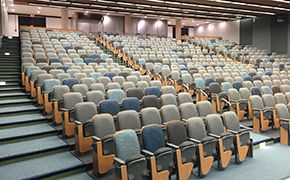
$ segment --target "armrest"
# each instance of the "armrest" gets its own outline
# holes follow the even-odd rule
[[[179,149],[179,147],[171,143],[167,143],[168,146],[174,149]]]
[[[262,111],[262,109],[254,108],[252,108],[252,111],[258,111],[258,112]]]
[[[77,125],[81,125],[83,124],[79,121],[75,120],[75,124]]]
[[[92,136],[92,137],[95,142],[100,141],[102,140],[100,138],[96,136]]]
[[[125,162],[119,158],[117,157],[114,158],[115,162],[116,162],[121,165],[125,165]]]
[[[151,152],[144,149],[143,148],[142,153],[143,153],[148,156],[153,156],[155,155]]]
[[[198,90],[205,96],[207,97],[205,98],[208,98],[208,94],[206,94],[202,89]]]
[[[233,134],[238,134],[238,132],[236,131],[230,130],[228,129],[227,131]]]
[[[208,135],[213,137],[219,139],[222,137],[214,134],[209,133]]]
[[[185,89],[189,90],[189,86],[185,84],[182,84],[182,85]]]
[[[167,79],[171,82],[170,83],[174,84],[174,80],[173,80],[170,78]]]
[[[230,106],[231,106],[231,103],[224,98],[221,98],[221,101],[223,101]]]
[[[189,140],[195,143],[201,144],[200,143],[202,142],[193,138],[189,138]]]
[[[279,118],[279,121],[281,121],[285,122],[290,123],[290,119],[283,118]]]
[[[247,127],[243,125],[241,125],[239,126],[243,129],[249,130],[247,131],[252,131],[252,128]]]
[[[60,110],[64,112],[70,112],[70,110],[69,109],[61,108]]]

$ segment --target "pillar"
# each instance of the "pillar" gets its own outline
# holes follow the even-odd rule
[[[62,28],[65,29],[69,29],[69,20],[68,13],[68,9],[64,8],[66,9],[61,9],[61,20]]]
[[[175,33],[176,37],[175,35],[176,39],[181,39],[181,19],[176,19],[176,35]]]
[[[132,34],[132,30],[131,17],[130,15],[125,15],[125,34]]]

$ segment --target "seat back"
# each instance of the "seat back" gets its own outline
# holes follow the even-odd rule
[[[249,89],[244,87],[245,88],[240,88],[239,92],[242,99],[244,99],[248,100],[250,96],[250,92]]]
[[[98,90],[93,90],[95,91],[91,91],[87,92],[86,97],[88,102],[92,102],[96,104],[94,105],[98,105],[102,100],[105,100],[105,96],[103,92]]]
[[[107,91],[108,99],[116,100],[118,103],[121,103],[123,99],[124,97],[125,99],[125,94],[123,90],[119,89],[111,89]]]
[[[141,108],[140,102],[138,98],[134,97],[127,97],[129,98],[124,98],[122,102],[122,106],[124,110],[134,110],[138,112],[140,112]]]
[[[266,95],[262,95],[262,99],[265,107],[269,107],[274,108],[276,104],[274,96],[269,94],[264,94]]]
[[[84,97],[86,95],[89,90],[88,89],[87,85],[83,84],[75,84],[74,86],[73,84],[72,91],[74,92],[78,92],[82,94]]]
[[[271,88],[267,86],[262,86],[261,89],[261,93],[264,94],[268,94],[272,95],[273,93]]]
[[[186,121],[187,125],[188,138],[192,138],[200,141],[207,136],[207,133],[205,125],[203,120],[199,117],[192,117]]]
[[[229,100],[234,101],[236,101],[240,99],[238,90],[234,88],[230,88],[228,91]]]
[[[79,121],[83,123],[84,123],[88,120],[91,120],[93,116],[97,114],[98,113],[97,110],[96,105],[92,102],[82,102],[78,103],[74,106],[75,110],[75,120]]]
[[[57,101],[60,101],[62,98],[63,94],[68,93],[66,92],[70,92],[70,90],[68,86],[64,85],[56,85],[55,87],[54,85],[52,92],[53,90],[53,99],[57,99]]]
[[[278,104],[281,103],[287,105],[288,104],[286,99],[284,95],[285,94],[280,93],[276,93],[275,95],[274,93],[274,97],[277,105]]]
[[[252,108],[261,109],[265,108],[264,107],[264,105],[261,97],[257,95],[252,95],[254,96],[250,96],[250,100]]]
[[[195,104],[191,102],[186,102],[188,103],[184,103],[179,106],[180,108],[181,118],[186,120],[193,117],[197,117],[198,115],[198,114]]]
[[[127,97],[135,97],[141,100],[143,98],[144,94],[143,90],[140,88],[129,88],[126,93],[127,93]]]
[[[118,113],[119,111],[120,113],[120,107],[119,103],[115,100],[105,99],[107,100],[104,100],[99,103],[99,107],[100,113],[108,113],[112,115],[113,116],[117,115]]]
[[[250,90],[252,95],[255,95],[262,96],[260,89],[257,87],[252,87]]]
[[[138,140],[138,138],[134,130],[128,129],[126,130],[119,131],[114,134],[114,141],[115,153],[116,157],[117,157],[126,162],[130,157],[135,156],[140,154],[140,146]]]
[[[142,128],[142,140],[145,151],[146,150],[153,153],[157,151],[159,149],[165,147],[165,140],[162,128],[158,125],[149,125]]]
[[[79,84],[79,81],[77,79],[73,78],[64,78],[63,81],[63,85],[67,85],[71,90],[72,88],[75,84]]]
[[[160,103],[157,97],[158,96],[152,95],[147,95],[143,97],[142,100],[142,104],[143,108],[150,107],[155,107],[159,109],[160,107]]]
[[[236,132],[240,130],[240,126],[238,117],[237,117],[236,113],[232,112],[233,111],[229,111],[222,114],[224,124],[226,128],[227,129],[231,130],[236,131]]]
[[[186,127],[185,127],[183,122],[178,120],[173,120],[175,121],[171,121],[166,124],[166,129],[168,140],[168,142],[178,146],[182,144],[183,142],[187,141],[187,132]]]
[[[225,132],[224,126],[221,118],[219,114],[211,114],[206,117],[206,122],[208,133],[209,133],[220,136],[221,135]]]
[[[83,97],[81,93],[77,92],[69,92],[64,94],[63,94],[62,98],[63,104],[63,108],[66,109],[70,110],[71,109],[78,103],[83,102]]]
[[[276,104],[275,106],[277,113],[278,118],[290,119],[290,114],[288,109],[286,105],[284,104],[278,103],[280,104]]]
[[[161,99],[163,107],[165,105],[167,105],[172,104],[176,106],[177,106],[176,96],[172,94],[163,94],[162,96],[161,94]]]
[[[222,90],[219,84],[217,83],[212,83],[209,85],[209,89],[211,93],[221,93],[222,91]]]
[[[166,123],[173,120],[181,120],[180,114],[178,108],[174,105],[164,105],[166,106],[162,106],[160,110],[161,110],[161,114],[163,122],[167,122]]]
[[[154,107],[146,107],[148,108],[143,108],[141,111],[142,124],[143,126],[151,124],[162,124],[162,119],[160,113],[158,109]]]
[[[210,114],[213,114],[214,112],[214,111],[210,102],[208,101],[201,101],[197,103],[197,109],[199,116],[204,117],[205,117]]]
[[[137,112],[133,110],[124,110],[126,111],[122,111],[117,114],[118,123],[119,127],[120,130],[125,129],[132,129],[136,130],[137,129],[141,129],[141,122],[139,116]]]
[[[161,95],[160,89],[156,87],[148,87],[144,89],[144,94],[147,95],[154,95],[158,97],[159,99]]]
[[[161,89],[162,96],[164,94],[171,94],[176,95],[176,91],[174,87],[172,86],[162,86]]]
[[[231,83],[229,82],[223,82],[221,83],[222,91],[227,93],[230,88],[233,88]]]
[[[185,92],[182,92],[178,93],[178,101],[180,105],[184,103],[191,102],[193,102],[193,100],[189,93]]]

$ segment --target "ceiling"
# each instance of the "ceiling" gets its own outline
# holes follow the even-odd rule
[[[55,8],[67,8],[78,11],[85,11],[116,14],[122,14],[124,15],[129,14],[132,16],[154,17],[170,19],[188,19],[186,20],[198,19],[217,20],[221,21],[226,20],[235,20],[243,18],[254,18],[261,15],[276,15],[290,13],[290,2],[282,0],[232,0],[234,1],[226,0],[14,0],[15,4],[38,6],[45,6]],[[7,0],[12,2],[13,0]]]

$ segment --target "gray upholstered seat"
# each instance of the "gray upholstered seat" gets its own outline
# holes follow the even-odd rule
[[[172,104],[173,105],[177,106],[176,96],[172,94],[165,94],[161,95],[161,101],[163,106],[166,105]]]
[[[74,92],[78,92],[82,94],[82,96],[85,96],[89,90],[88,89],[87,85],[83,84],[75,84],[74,86],[73,84],[72,91]]]
[[[186,92],[182,92],[178,93],[178,101],[180,105],[184,103],[191,102],[193,102],[193,100],[190,94]]]
[[[186,102],[188,103],[184,103],[179,106],[180,108],[180,110],[181,118],[186,120],[193,117],[197,117],[198,115],[198,114],[195,104],[192,102]]]
[[[176,95],[176,91],[174,87],[172,86],[164,86],[162,87],[161,88],[161,93],[164,94],[171,94]]]
[[[161,114],[163,121],[164,122],[166,123],[173,120],[181,120],[180,114],[178,109],[177,106],[173,105],[164,105],[166,106],[162,106],[160,110],[161,110]]]
[[[102,100],[105,100],[105,96],[103,92],[99,90],[93,90],[95,91],[91,91],[87,92],[86,97],[86,98],[88,102],[92,102],[96,104],[94,105],[98,105]]]
[[[205,117],[210,114],[213,114],[214,112],[214,111],[210,102],[208,101],[200,101],[199,103],[198,101],[197,108],[199,116],[204,117]]]
[[[160,113],[158,109],[154,107],[146,107],[148,108],[144,108],[141,110],[141,114],[142,126],[145,126],[151,124],[162,124],[162,119]]]
[[[133,110],[124,110],[126,111],[122,111],[117,114],[118,123],[119,127],[120,130],[124,129],[128,129],[139,130],[141,129],[141,122],[139,116],[137,112]]]

